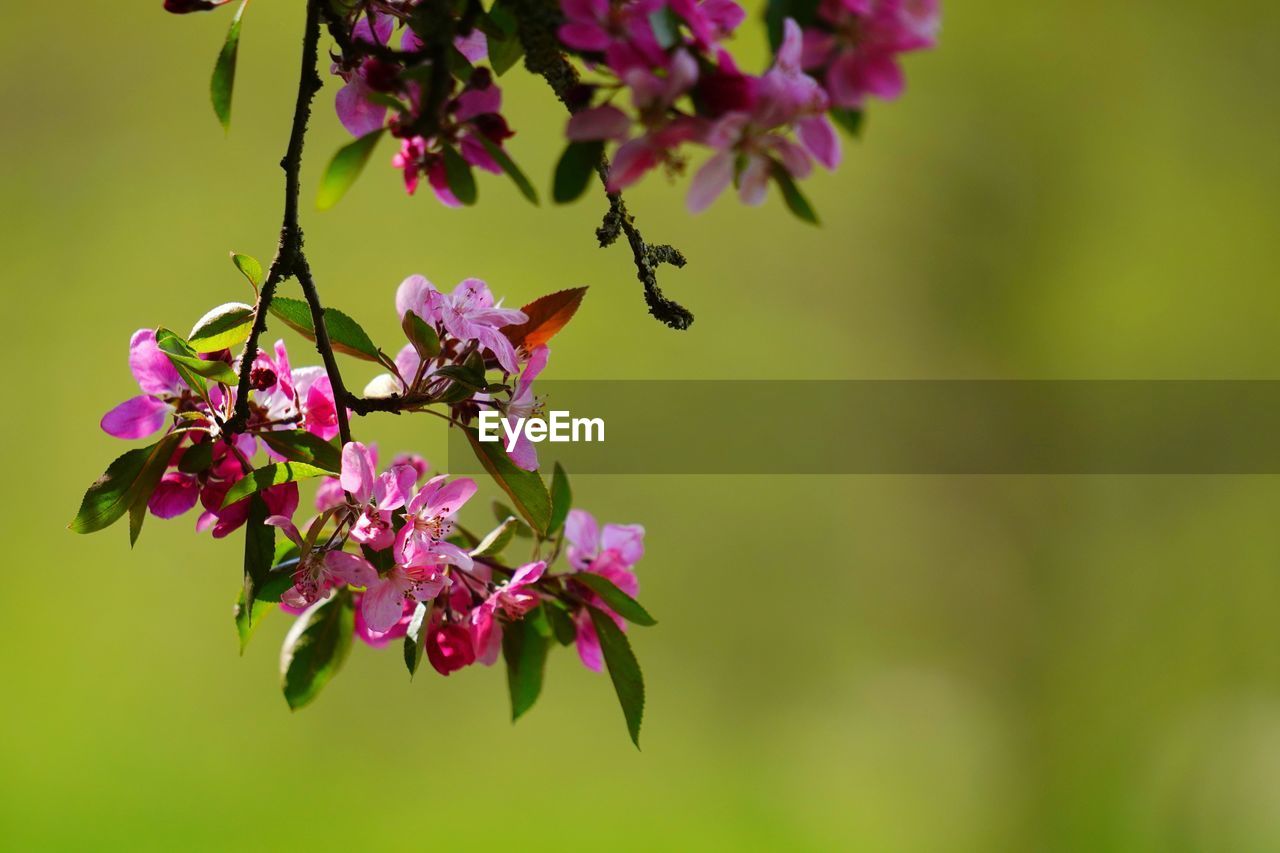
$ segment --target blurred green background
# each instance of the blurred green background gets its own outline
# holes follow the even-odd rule
[[[123,447],[97,430],[100,413],[135,392],[125,363],[128,335],[140,325],[186,328],[211,305],[248,296],[225,256],[230,248],[269,258],[280,213],[282,154],[296,74],[300,2],[255,2],[246,17],[233,130],[225,139],[207,103],[207,79],[230,14],[171,18],[154,2],[9,7],[0,42],[4,327],[6,596],[0,750],[0,845],[8,849],[227,850],[421,847],[931,851],[1280,850],[1280,484],[1273,478],[577,477],[576,493],[600,518],[648,526],[641,596],[662,624],[631,633],[650,688],[641,753],[631,748],[609,684],[564,652],[552,657],[541,704],[512,729],[500,669],[407,681],[398,652],[359,648],[316,706],[291,715],[277,689],[277,648],[288,621],[274,614],[240,659],[231,618],[241,544],[191,534],[192,518],[150,523],[132,554],[123,527],[83,539],[64,530],[84,488]],[[646,316],[627,251],[594,247],[601,202],[532,209],[505,179],[483,177],[479,207],[458,212],[402,194],[392,170],[378,162],[335,211],[304,210],[309,252],[324,298],[356,316],[385,348],[398,339],[391,294],[404,275],[420,271],[442,285],[479,275],[515,305],[560,286],[593,285],[582,312],[554,348],[551,378],[1275,378],[1280,160],[1279,7],[1271,3],[985,1],[948,4],[942,49],[908,59],[909,93],[899,104],[876,104],[843,169],[805,185],[825,222],[815,230],[790,219],[775,196],[763,210],[723,200],[698,219],[683,212],[683,189],[653,178],[630,197],[646,236],[679,244],[691,265],[662,279],[699,317],[689,333],[673,333]],[[519,71],[504,77],[517,160],[547,186],[563,118],[542,86]],[[435,423],[377,417],[356,427],[384,448],[444,452]],[[320,95],[305,177],[310,200],[320,165],[342,141],[329,87]],[[742,54],[756,68],[764,53],[744,30]]]

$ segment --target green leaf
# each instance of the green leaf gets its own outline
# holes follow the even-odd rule
[[[254,317],[254,307],[242,303],[230,302],[212,309],[197,322],[190,333],[188,340],[192,348],[198,352],[216,352],[234,347],[246,341],[250,335]]]
[[[656,620],[636,601],[603,576],[589,572],[579,572],[572,575],[572,579],[588,587],[598,594],[610,608],[623,618],[635,624],[643,626],[652,626],[657,624]]]
[[[243,254],[232,252],[231,258],[238,271],[246,278],[256,292],[263,281],[263,270],[259,261],[251,256]]]
[[[470,206],[476,202],[478,193],[471,167],[461,155],[452,146],[443,145],[443,154],[446,177],[449,188],[457,200],[464,205]]]
[[[507,153],[497,144],[482,134],[476,134],[476,138],[480,141],[490,155],[513,181],[524,197],[534,205],[540,204],[537,192],[533,185]]]
[[[430,603],[419,602],[409,623],[403,644],[404,661],[412,679],[420,665],[425,649],[426,636],[429,622]]]
[[[796,185],[791,176],[782,165],[775,162],[773,166],[773,177],[778,184],[788,208],[798,218],[811,224],[818,225],[819,221],[816,213],[807,199]]]
[[[238,382],[238,377],[228,364],[222,361],[202,359],[190,343],[166,328],[158,328],[156,332],[157,346],[169,359],[187,384],[196,389],[190,378],[210,379],[228,386],[235,386]],[[204,383],[200,381],[200,386],[204,388]]]
[[[335,308],[325,307],[324,312],[325,325],[334,350],[355,357],[382,364],[382,355],[362,327],[351,317]],[[315,331],[309,306],[305,301],[277,296],[271,302],[270,311],[296,331],[311,340],[315,341]]]
[[[226,131],[230,130],[231,110],[243,13],[248,4],[248,0],[243,0],[232,20],[223,46],[216,61],[210,88],[212,105],[220,123]]]
[[[515,517],[515,512],[511,508],[499,501],[495,500],[491,502],[491,507],[495,520],[500,524],[504,523],[508,518]],[[529,538],[533,535],[531,529],[521,520],[516,526],[515,535],[520,538]]]
[[[523,522],[514,516],[509,516],[502,523],[487,534],[475,547],[469,554],[473,557],[491,557],[500,555],[514,537],[518,526],[522,526]]]
[[[551,513],[550,497],[541,476],[536,472],[525,471],[511,462],[500,442],[480,442],[476,429],[466,428],[465,432],[478,459],[489,474],[511,499],[519,513],[540,536],[545,536]]]
[[[549,645],[547,639],[537,631],[531,613],[521,620],[505,626],[502,636],[502,649],[507,668],[507,676],[513,722],[533,707],[541,691],[545,664]]]
[[[241,655],[243,655],[253,632],[265,616],[275,609],[276,604],[258,598],[251,609],[245,606],[245,592],[242,586],[237,601],[234,607],[234,615],[239,641]]]
[[[833,108],[828,111],[830,116],[841,129],[848,135],[855,138],[860,136],[864,121],[864,113],[860,110]]]
[[[572,202],[582,195],[603,155],[604,145],[603,141],[589,141],[587,142],[572,142],[565,149],[556,166],[553,188],[553,197],[555,202],[561,204]]]
[[[354,612],[349,592],[342,591],[315,604],[299,617],[286,636],[281,657],[282,686],[285,698],[292,710],[296,710],[310,703],[341,668],[350,649],[354,627]]]
[[[228,491],[222,504],[224,509],[249,496],[271,487],[321,476],[331,476],[332,472],[306,463],[296,462],[282,462],[269,464],[254,470],[233,485]]]
[[[210,439],[190,447],[185,450],[178,464],[178,471],[189,474],[198,474],[208,470],[212,462],[214,440]]]
[[[335,445],[306,430],[284,430],[258,433],[258,437],[275,452],[290,461],[305,463],[335,474],[341,471],[341,453]]]
[[[236,617],[237,627],[241,637],[241,653],[255,622],[254,612],[259,606],[258,601],[268,583],[275,556],[275,528],[265,523],[271,512],[261,495],[255,495],[250,503],[245,526],[245,536],[243,578],[240,600],[241,605]]]
[[[499,39],[490,33],[487,37],[488,56],[489,64],[496,75],[502,76],[519,61],[524,54],[524,47],[520,39],[513,34]]]
[[[128,451],[112,462],[104,474],[90,486],[83,497],[78,513],[68,526],[74,532],[85,534],[105,529],[124,515],[145,487],[144,474],[162,462],[166,464],[185,431],[175,431],[149,446]]]
[[[587,609],[599,639],[604,659],[625,717],[629,733],[634,744],[639,748],[639,735],[644,709],[644,687],[642,673],[626,636],[618,627],[610,616],[588,604]]]
[[[553,632],[554,637],[563,646],[572,645],[576,640],[577,629],[572,618],[562,609],[551,606],[544,606],[544,610]]]
[[[385,130],[380,129],[359,138],[340,149],[331,160],[321,180],[317,200],[317,207],[321,210],[331,209],[342,198],[360,175],[371,156],[373,151]]]
[[[421,359],[426,360],[434,358],[440,354],[442,346],[436,329],[411,310],[406,312],[402,322],[402,329],[408,339]],[[412,381],[412,377],[404,377],[406,381]]]
[[[476,370],[471,365],[445,365],[435,370],[432,377],[446,377],[472,391],[483,391],[487,389],[489,383],[483,373]]]
[[[674,13],[668,6],[664,5],[648,15],[652,31],[660,47],[666,50],[677,44],[680,40],[679,27],[679,22]]]
[[[149,455],[132,489],[132,497],[130,507],[130,548],[135,545],[146,517],[149,501],[163,476],[174,453],[183,436],[183,432],[175,432],[168,435],[157,444],[155,451]]]
[[[560,463],[556,461],[553,471],[550,493],[552,510],[547,532],[549,537],[557,533],[565,521],[572,505],[572,494],[567,475]]]

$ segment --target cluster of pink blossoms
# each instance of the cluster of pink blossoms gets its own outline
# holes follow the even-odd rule
[[[111,436],[133,440],[165,435],[155,446],[169,455],[144,504],[152,515],[173,519],[201,505],[196,527],[221,539],[250,521],[252,500],[262,499],[268,515],[262,523],[280,531],[289,543],[274,556],[275,598],[282,609],[301,617],[345,590],[352,598],[354,635],[375,648],[407,636],[417,619],[417,642],[434,668],[445,675],[476,662],[492,665],[500,654],[504,625],[518,622],[550,597],[562,608],[584,664],[598,671],[602,664],[600,642],[587,607],[595,608],[623,628],[626,623],[580,574],[597,574],[631,597],[638,591],[633,567],[643,554],[643,527],[606,525],[601,533],[589,513],[567,509],[562,532],[568,573],[552,575],[544,558],[509,568],[457,527],[457,514],[478,491],[474,480],[429,474],[428,462],[417,455],[401,455],[379,473],[376,448],[354,441],[338,446],[338,401],[323,367],[293,367],[283,340],[269,353],[259,350],[248,372],[249,396],[243,428],[234,434],[224,431],[235,416],[241,362],[227,349],[201,354],[166,330],[141,329],[130,338],[129,366],[142,392],[105,413],[100,426]],[[396,291],[396,309],[410,340],[393,359],[381,358],[390,371],[371,381],[365,399],[400,401],[407,410],[436,406],[456,425],[466,426],[482,408],[521,418],[538,409],[532,383],[547,363],[549,349],[543,342],[529,348],[521,331],[531,318],[523,311],[502,307],[482,280],[468,279],[446,294],[417,274],[406,279]],[[301,446],[316,463],[325,450],[340,462],[318,482],[314,516],[296,524],[300,488],[296,479],[245,491],[245,480],[259,471],[297,460],[291,452]],[[527,438],[509,452],[510,461],[523,471],[536,472],[539,462]],[[576,305],[579,292],[550,297]]]
[[[616,141],[609,178],[610,190],[622,190],[659,165],[674,173],[684,169],[686,143],[701,144],[713,152],[692,181],[687,203],[692,212],[704,210],[731,184],[737,184],[742,202],[755,206],[763,201],[769,181],[808,177],[815,161],[830,170],[839,165],[842,148],[828,113],[863,108],[866,97],[896,98],[903,86],[897,55],[933,45],[939,21],[937,0],[823,0],[808,27],[787,16],[781,23],[782,32],[772,67],[759,77],[742,72],[722,43],[745,18],[733,0],[623,0],[562,0],[566,21],[559,29],[560,40],[592,62],[604,81],[582,88],[581,103],[600,102],[573,115],[566,130],[570,141]],[[623,89],[629,97],[630,111],[618,104]]]
[[[753,206],[763,202],[769,182],[807,178],[816,162],[829,170],[839,166],[842,148],[830,117],[851,128],[869,97],[895,99],[904,87],[899,55],[935,46],[940,20],[938,0],[823,0],[814,7],[782,3],[773,65],[760,76],[742,71],[725,45],[746,17],[734,0],[560,0],[562,22],[555,31],[562,49],[591,71],[591,80],[563,94],[575,111],[565,130],[570,143],[616,143],[608,178],[609,191],[620,191],[659,166],[673,174],[685,169],[688,145],[701,145],[712,152],[692,181],[687,204],[694,213],[708,207],[729,185],[737,185],[742,201]],[[349,53],[333,65],[346,84],[337,95],[338,116],[351,133],[360,137],[386,128],[402,142],[393,164],[402,171],[411,194],[424,174],[441,202],[459,205],[446,160],[453,151],[467,164],[497,174],[507,169],[493,155],[513,133],[501,112],[501,94],[489,69],[476,66],[459,82],[450,75],[446,90],[430,97],[414,64],[423,62],[423,38],[412,28],[418,3],[375,4],[350,19]],[[478,26],[454,37],[454,48],[465,64],[486,61],[495,30],[484,33]],[[404,24],[394,62],[385,50],[398,26]]]

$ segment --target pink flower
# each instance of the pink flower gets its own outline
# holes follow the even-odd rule
[[[359,508],[359,515],[351,530],[351,539],[378,551],[386,549],[396,540],[392,517],[393,511],[404,506],[417,478],[417,472],[408,465],[395,467],[379,476],[375,475],[375,463],[371,452],[363,443],[351,442],[343,446],[340,483],[343,490],[350,494]]]
[[[545,572],[546,562],[538,561],[521,566],[506,583],[497,587],[486,600],[471,611],[470,620],[474,646],[480,659],[487,662],[492,650],[494,659],[501,636],[501,629],[495,631],[495,616],[500,613],[511,621],[521,619],[538,604],[540,597],[533,587]]]
[[[406,564],[430,562],[455,565],[469,571],[473,562],[467,553],[451,543],[444,541],[452,530],[454,514],[477,492],[476,482],[468,478],[462,478],[449,482],[444,474],[429,480],[407,505],[403,525],[396,537],[394,553],[398,562]]]
[[[565,20],[558,30],[558,38],[570,48],[591,53],[604,53],[607,66],[619,73],[638,66],[661,67],[665,64],[665,54],[654,33],[649,16],[663,6],[662,0],[562,0],[561,5]]]
[[[522,311],[499,307],[484,281],[472,278],[465,279],[449,294],[440,293],[424,276],[414,275],[406,279],[397,289],[396,302],[398,314],[402,319],[410,309],[428,323],[442,325],[447,332],[460,342],[476,341],[491,353],[506,372],[513,375],[520,365],[514,347],[500,330],[506,326],[525,322],[528,318]]]
[[[746,14],[742,7],[732,0],[669,0],[670,9],[688,25],[694,36],[695,45],[704,50],[709,49],[716,43],[730,35],[745,19]]]
[[[180,410],[196,408],[193,397],[168,358],[157,346],[154,329],[139,329],[130,340],[129,367],[143,393],[120,404],[105,414],[101,420],[101,428],[110,435],[124,439],[137,439],[152,435],[163,427],[171,415]]]
[[[323,367],[315,366],[292,369],[284,341],[276,341],[273,358],[263,351],[258,352],[251,375],[254,399],[261,411],[255,412],[256,426],[271,429],[304,429],[326,440],[331,440],[338,432],[336,405],[330,381]],[[274,459],[280,458],[268,449],[268,454]]]
[[[414,613],[418,603],[410,599],[404,599],[402,607],[402,616],[393,626],[386,631],[381,632],[370,629],[364,617],[362,602],[364,593],[359,593],[355,595],[354,633],[357,638],[373,648],[382,648],[392,641],[402,638],[406,635]]]
[[[403,616],[406,601],[430,602],[451,583],[442,570],[443,564],[436,561],[412,562],[407,565],[394,565],[390,572],[366,584],[367,588],[361,602],[363,618],[369,630],[380,633],[390,631]]]
[[[381,81],[387,78],[388,72],[380,60],[371,57],[363,59],[356,68],[348,71],[335,64],[333,72],[346,79],[346,85],[335,95],[335,107],[341,123],[353,136],[362,136],[382,128],[386,119],[387,105],[372,97],[380,89],[370,85],[370,81]],[[376,14],[375,26],[371,27],[367,16],[361,15],[351,33],[352,40],[385,46],[395,25],[395,19],[385,14]]]
[[[805,32],[804,57],[806,68],[826,69],[825,81],[833,103],[841,108],[860,109],[868,96],[894,100],[906,86],[897,55],[935,46],[940,23],[939,0],[823,0],[819,7],[819,17],[830,29],[811,28]]]
[[[197,520],[196,529],[202,531],[211,529],[214,538],[223,538],[243,525],[248,518],[252,497],[247,497],[229,506],[221,506],[231,487],[246,476],[248,469],[241,457],[248,459],[252,457],[257,442],[250,436],[238,435],[235,440],[235,451],[230,450],[222,440],[214,444],[213,463],[204,476],[204,484],[200,492],[200,501],[205,510]],[[260,493],[272,515],[291,517],[298,505],[299,495],[296,483],[285,483],[265,490]]]
[[[536,348],[530,353],[529,358],[518,378],[510,401],[505,405],[504,422],[514,429],[513,419],[527,418],[535,414],[539,407],[539,403],[533,392],[533,382],[546,366],[549,356],[549,348],[544,345]],[[535,447],[521,429],[512,448],[508,454],[514,464],[526,471],[537,471],[539,463]]]
[[[294,585],[281,596],[282,604],[294,609],[305,608],[328,595],[333,588],[347,584],[366,587],[377,582],[377,573],[365,558],[344,551],[315,549],[300,533],[289,517],[291,513],[269,516],[265,522],[280,529],[299,549],[299,564],[293,575]]]
[[[568,544],[566,555],[569,562],[577,571],[598,574],[606,578],[628,595],[635,597],[638,592],[638,582],[632,568],[642,558],[644,530],[643,526],[607,524],[601,532],[594,517],[583,510],[570,510],[565,525],[565,534]],[[602,669],[602,656],[597,633],[585,609],[575,620],[577,629],[576,643],[580,658],[585,666],[598,672]],[[611,616],[621,629],[625,631],[625,622],[597,595],[588,588],[580,585],[579,590],[590,604]]]
[[[687,202],[690,212],[699,212],[711,204],[738,177],[740,200],[749,205],[762,204],[773,169],[781,167],[794,178],[805,178],[812,169],[811,156],[830,169],[838,165],[840,158],[839,140],[825,113],[828,106],[827,97],[820,86],[800,69],[801,33],[795,22],[788,18],[774,65],[757,83],[752,96],[753,104],[751,110],[729,112],[717,120],[705,134],[704,141],[718,152],[699,169],[692,182]],[[793,126],[800,140],[798,145],[785,134]]]
[[[435,622],[429,626],[426,642],[426,651],[428,659],[437,672],[446,676],[475,662],[476,654],[470,631],[464,624]]]

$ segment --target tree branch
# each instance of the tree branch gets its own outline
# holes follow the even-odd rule
[[[228,440],[246,428],[249,412],[250,375],[259,350],[259,340],[266,328],[268,312],[278,284],[293,275],[302,253],[303,237],[298,218],[299,177],[306,131],[310,116],[312,98],[323,85],[316,70],[318,62],[320,0],[308,0],[298,89],[288,146],[280,165],[285,173],[285,196],[283,220],[277,250],[255,304],[253,325],[241,355],[236,401],[233,416],[224,426],[224,434]]]
[[[295,272],[311,311],[312,321],[316,337],[316,347],[320,354],[330,381],[336,405],[335,409],[341,441],[343,445],[352,441],[352,437],[345,402],[350,396],[345,387],[328,334],[322,306],[305,256],[300,253],[296,263]]]
[[[607,192],[609,161],[602,156],[596,170],[610,202],[610,208],[596,233],[601,247],[611,246],[624,232],[632,251],[638,280],[643,284],[646,303],[652,316],[676,330],[687,329],[695,319],[692,313],[664,295],[657,282],[656,268],[664,263],[680,268],[687,264],[683,254],[669,244],[648,244],[635,224],[634,217],[628,211],[622,194]],[[518,33],[525,50],[525,65],[529,71],[542,77],[571,114],[580,111],[584,107],[569,96],[580,79],[577,71],[564,55],[554,34],[560,18],[558,6],[535,0],[517,0]]]

